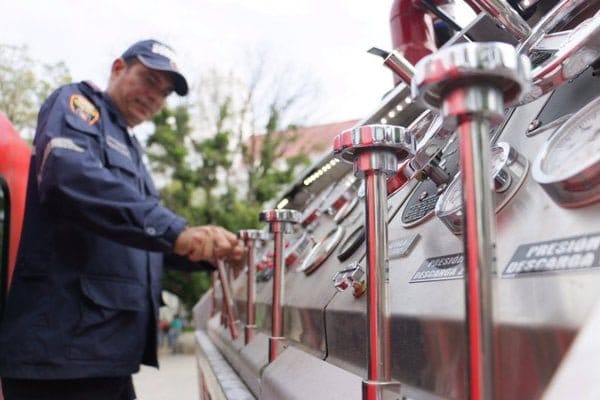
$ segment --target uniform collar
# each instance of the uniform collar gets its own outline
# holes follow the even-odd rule
[[[129,131],[128,127],[120,111],[119,111],[106,91],[102,92],[102,96],[104,100],[110,115],[111,119],[120,125],[124,130]]]

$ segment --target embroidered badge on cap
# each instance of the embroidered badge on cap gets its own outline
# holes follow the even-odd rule
[[[80,94],[73,94],[70,98],[69,103],[70,109],[77,115],[85,121],[90,125],[94,125],[98,121],[100,113],[96,106],[89,101],[86,97]]]

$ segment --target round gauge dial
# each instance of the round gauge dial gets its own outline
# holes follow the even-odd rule
[[[453,180],[441,195],[438,200],[435,206],[435,214],[453,233],[457,235],[462,233],[462,186],[460,176],[458,173]]]
[[[436,214],[446,214],[458,211],[462,206],[462,187],[460,179],[460,174],[457,174],[455,178],[447,187],[444,192],[440,197],[436,205]]]
[[[590,204],[600,199],[600,125],[600,96],[572,116],[562,125],[555,132],[547,141],[534,162],[532,170],[533,177],[548,193],[559,204],[566,207],[575,207]]]
[[[366,190],[365,181],[363,180],[361,180],[360,185],[357,191],[358,198],[360,199],[364,199],[366,195]]]
[[[508,158],[508,154],[503,148],[498,146],[494,146],[491,150],[491,159],[490,157],[491,165],[490,172],[492,176],[496,176],[506,163]]]
[[[552,139],[548,145],[548,150],[546,155],[541,161],[541,170],[547,174],[555,176],[558,178],[566,178],[574,174],[578,173],[581,168],[597,162],[600,158],[600,110],[594,109],[583,114],[575,120],[569,121],[556,133],[556,137]]]
[[[329,256],[341,241],[345,231],[341,226],[337,226],[332,230],[312,248],[301,266],[295,270],[298,272],[303,272],[308,275],[315,271]]]
[[[299,259],[310,249],[313,242],[311,235],[305,232],[300,238],[295,241],[295,242],[285,249],[284,258],[286,267],[290,267]]]
[[[495,212],[497,213],[514,197],[524,181],[528,170],[529,165],[528,161],[509,144],[505,142],[499,142],[491,148],[490,169],[494,194],[494,200]],[[458,173],[446,189],[444,193],[440,196],[435,208],[436,215],[446,224],[453,233],[458,234],[462,233],[463,204],[461,175]]]
[[[354,196],[342,206],[340,207],[334,215],[334,222],[338,224],[342,223],[353,211],[359,203],[358,197]]]

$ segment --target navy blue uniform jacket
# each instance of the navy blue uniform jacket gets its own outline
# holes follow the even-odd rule
[[[56,379],[128,375],[137,371],[140,364],[157,365],[156,348],[157,313],[160,302],[161,280],[164,255],[173,256],[170,264],[184,268],[205,269],[207,264],[193,264],[171,253],[175,240],[187,222],[160,204],[153,182],[143,164],[139,144],[129,133],[122,117],[105,93],[84,82],[64,86],[51,95],[40,110],[29,177],[25,218],[14,276],[0,326],[0,376],[13,378]]]

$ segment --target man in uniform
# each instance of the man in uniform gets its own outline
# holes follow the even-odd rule
[[[104,92],[87,82],[65,85],[53,93],[40,109],[29,176],[25,218],[14,275],[0,326],[0,373],[5,400],[46,399],[75,400],[131,400],[136,398],[130,375],[139,370],[140,363],[157,366],[157,321],[163,264],[189,270],[210,269],[217,258],[242,259],[243,247],[231,232],[216,226],[187,227],[185,220],[160,204],[157,192],[142,160],[142,150],[130,128],[152,118],[162,107],[167,96],[174,91],[179,95],[187,95],[188,84],[174,62],[173,50],[156,40],[144,40],[134,44],[113,62],[108,87]]]

